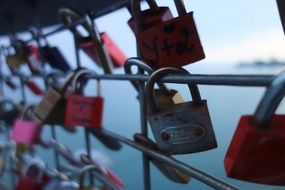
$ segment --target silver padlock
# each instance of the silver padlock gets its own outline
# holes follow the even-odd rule
[[[147,118],[151,127],[156,142],[159,149],[164,152],[171,155],[176,154],[183,154],[199,152],[209,150],[217,147],[217,144],[210,117],[207,105],[207,101],[201,99],[199,90],[197,85],[188,85],[192,96],[192,101],[182,103],[173,105],[166,108],[160,108],[156,101],[153,89],[155,83],[165,76],[171,74],[190,74],[186,71],[181,69],[169,67],[165,67],[154,72],[149,78],[146,85],[146,91],[147,101],[149,109],[148,108]]]

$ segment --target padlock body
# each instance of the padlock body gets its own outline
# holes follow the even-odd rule
[[[25,177],[27,178],[23,178],[19,179],[18,183],[15,189],[16,190],[41,190],[42,188],[41,184],[34,179],[33,178]]]
[[[254,126],[251,123],[253,116],[242,116],[239,122],[224,159],[224,166],[228,177],[234,178],[245,181],[271,185],[285,185],[285,161],[284,157],[285,147],[285,130],[284,126],[285,120],[285,115],[273,115],[271,120],[267,129],[261,129]]]
[[[14,124],[11,136],[11,139],[17,143],[27,145],[29,146],[37,144],[39,141],[39,140],[41,133],[42,127],[38,124],[32,121],[28,121],[21,119],[17,119]]]
[[[210,117],[208,110],[207,103],[204,99],[199,106],[193,104],[193,102],[188,102],[177,104],[167,109],[161,109],[160,111],[153,113],[148,113],[147,117],[157,144],[158,148],[162,151],[171,155],[176,154],[183,154],[199,152],[209,150],[217,147],[217,144]]]
[[[58,69],[62,71],[62,72],[66,72],[70,71],[71,67],[70,66],[62,54],[57,47],[51,47],[47,45],[43,47],[43,50],[45,58],[52,68]]]
[[[65,125],[68,126],[81,126],[91,128],[102,128],[103,109],[103,105],[104,101],[103,97],[98,96],[96,97],[88,97],[80,95],[70,95],[67,99],[67,105],[65,119]]]
[[[161,25],[164,22],[172,18],[173,18],[173,16],[169,8],[170,7],[159,7],[158,10],[147,9],[141,12],[142,16],[142,26],[140,26],[142,29],[142,31],[153,27],[157,25]],[[136,22],[134,18],[132,17],[128,22],[128,24],[132,31],[136,34],[138,31],[137,27],[136,26]]]
[[[181,67],[200,60],[204,59],[205,55],[203,49],[196,27],[193,16],[193,11],[183,16],[174,18],[167,21],[162,24],[137,33],[136,36],[138,45],[142,58],[146,60],[155,68],[159,68],[171,66],[172,67]]]
[[[56,88],[52,87],[48,89],[41,101],[35,108],[34,112],[37,117],[43,122],[47,124],[57,124],[59,125],[64,123],[64,119],[66,107],[66,101]]]
[[[14,68],[19,67],[24,64],[26,63],[26,59],[24,55],[25,54],[17,53],[13,55],[8,55],[7,60],[6,59],[7,64],[10,68]]]
[[[103,44],[106,47],[107,51],[109,54],[114,67],[117,68],[122,67],[127,59],[125,54],[122,51],[111,38],[107,33],[104,32],[99,34],[102,40]],[[95,45],[93,39],[90,37],[84,37],[79,40],[79,47],[92,59],[93,59],[98,66],[102,67],[100,63],[96,52],[94,47]]]

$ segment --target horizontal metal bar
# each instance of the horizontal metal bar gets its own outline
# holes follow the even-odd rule
[[[258,87],[268,87],[276,76],[277,75],[222,75],[214,74],[216,75],[198,74],[193,74],[189,75],[173,75],[165,77],[161,81],[165,83],[189,84],[209,85],[232,86]],[[109,80],[132,81],[136,81],[145,82],[149,79],[149,75],[143,75],[139,74],[135,75],[127,74],[105,74],[101,75],[90,75],[85,78],[92,79]],[[44,76],[24,76],[28,78],[32,77],[39,78],[46,77]],[[22,77],[20,76],[14,75],[10,77]]]
[[[188,83],[191,84],[210,85],[214,85],[237,86],[248,86],[265,87],[270,86],[271,82],[275,76],[273,75],[205,75],[194,74],[190,75],[174,75],[168,76],[162,79],[161,81],[167,83],[177,83],[184,84]],[[110,74],[106,74],[104,75],[96,75],[90,76],[88,77],[93,79],[110,80],[117,80],[138,81],[145,82],[149,79],[149,75],[132,75],[128,74],[118,75]]]
[[[62,25],[55,29],[45,34],[41,35],[40,35],[37,37],[44,38],[48,37],[57,33],[65,30],[68,29],[75,27],[79,25],[81,25],[85,23],[86,21],[85,19],[82,19],[78,20],[70,24]],[[29,43],[35,40],[34,38],[27,40],[26,43]]]
[[[167,164],[185,173],[198,180],[207,185],[219,190],[237,190],[238,188],[224,182],[219,179],[216,178],[197,169],[177,160],[166,156],[156,151],[151,150],[131,140],[113,132],[105,130],[98,130],[97,133],[102,133],[109,136],[115,140],[119,141],[136,149],[142,152],[152,158],[158,160]]]

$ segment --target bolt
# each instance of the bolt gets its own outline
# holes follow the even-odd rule
[[[166,131],[162,131],[164,132],[161,132],[161,138],[166,141],[169,141],[170,137],[170,136]]]
[[[199,124],[198,123],[196,127],[195,125],[194,132],[194,134],[197,136],[202,136],[204,133],[204,128]]]

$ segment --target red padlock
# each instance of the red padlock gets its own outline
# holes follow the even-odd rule
[[[79,13],[74,10],[67,8],[63,8],[59,10],[59,13],[62,18],[63,22],[66,24],[70,24],[79,20],[85,17],[86,22],[83,26],[89,34],[92,40],[88,40],[88,38],[84,39],[84,36],[75,28],[71,28],[71,30],[76,38],[77,42],[78,40],[79,47],[83,47],[83,42],[80,42],[82,38],[85,43],[87,40],[88,43],[92,42],[93,44],[87,46],[89,47],[85,49],[87,54],[94,60],[97,65],[103,68],[105,74],[111,74],[113,70],[114,65],[111,58],[110,54],[107,49],[105,43],[101,37],[97,28],[90,15],[83,15]]]
[[[28,154],[22,156],[23,170],[24,175],[20,178],[16,187],[15,190],[39,190],[43,189],[43,185],[42,183],[44,172],[46,169],[46,165],[44,161],[39,157],[37,156],[26,155]]]
[[[284,157],[285,147],[285,115],[281,115],[273,114],[282,99],[284,95],[285,74],[283,73],[274,79],[271,85],[264,95],[253,116],[252,115],[242,116],[239,122],[224,159],[224,164],[227,176],[229,177],[251,182],[272,185],[285,185],[285,161]]]
[[[73,87],[73,91],[74,93],[70,95],[67,99],[67,106],[66,110],[69,110],[66,112],[65,119],[65,125],[68,126],[81,126],[89,128],[102,128],[103,108],[104,100],[102,96],[101,95],[100,82],[98,79],[97,94],[95,97],[89,97],[79,94],[77,89],[76,87],[79,81],[79,80],[84,81],[85,80],[84,75],[86,76],[88,74],[84,73],[86,74],[81,75],[76,78],[74,78],[72,86]],[[95,73],[91,71],[90,71],[89,75],[94,75]]]
[[[185,9],[184,5],[182,1],[175,1],[179,17],[174,18],[166,21],[159,25],[154,26],[145,30],[137,32],[136,37],[138,45],[140,56],[147,61],[156,68],[169,67],[167,66],[175,67],[179,67],[187,65],[203,59],[205,58],[204,52],[199,37],[193,17],[193,12],[187,13]],[[141,13],[138,6],[133,6],[132,11],[136,18],[141,18]],[[133,1],[138,3],[137,1],[133,0]]]
[[[125,54],[124,53],[111,38],[106,32],[102,32],[104,33],[100,33],[101,40],[102,40],[106,47],[107,51],[109,54],[112,61],[114,67],[117,68],[122,67],[127,59]],[[92,59],[97,63],[101,63],[100,62],[98,59],[98,57],[95,48],[94,49],[95,43],[92,37],[88,36],[89,37],[83,37],[79,39],[79,47]],[[98,65],[101,66],[100,64]]]
[[[128,21],[128,24],[132,30],[135,34],[139,31],[147,30],[148,29],[161,24],[166,21],[172,18],[173,18],[173,16],[169,8],[170,7],[158,7],[158,6],[155,1],[156,0],[147,0],[147,2],[150,8],[145,10],[141,12],[140,18],[135,18],[136,15],[134,14],[132,18]],[[131,5],[134,6],[139,5],[139,2],[136,2],[136,4],[134,3]]]
[[[41,164],[41,162],[31,158],[31,160],[28,160],[29,163],[25,172],[24,177],[20,178],[15,189],[16,190],[42,190],[42,178],[44,174],[45,166]]]

